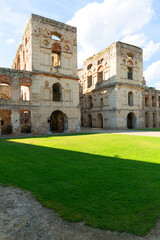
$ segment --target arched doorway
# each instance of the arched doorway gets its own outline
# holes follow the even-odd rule
[[[88,96],[88,107],[90,110],[93,106],[92,100],[92,96]]]
[[[133,93],[130,91],[128,94],[128,104],[129,106],[133,106],[134,105],[133,100]]]
[[[98,114],[98,128],[103,128],[103,118],[102,114]]]
[[[50,130],[53,132],[62,132],[67,129],[68,129],[68,123],[67,116],[62,112],[58,110],[54,111],[51,115],[50,120]]]
[[[31,133],[31,112],[28,110],[23,110],[20,115],[21,130],[21,133]]]
[[[53,97],[53,101],[61,101],[61,85],[59,83],[55,83],[54,85],[53,83],[52,89]]]
[[[92,127],[92,117],[90,113],[88,116],[87,123],[88,128],[89,127]]]
[[[136,128],[136,117],[134,113],[132,112],[128,114],[127,119],[127,127],[130,129]]]

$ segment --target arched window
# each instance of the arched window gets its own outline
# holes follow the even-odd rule
[[[100,128],[103,128],[103,118],[102,114],[98,114],[98,123],[97,121],[98,126],[96,127]]]
[[[103,66],[101,66],[103,65],[99,66],[98,70],[97,79],[97,83],[99,84],[103,82]]]
[[[88,108],[91,109],[93,107],[92,98],[91,96],[88,96]]]
[[[89,114],[87,120],[87,127],[92,127],[92,116],[93,115]]]
[[[53,96],[53,101],[61,101],[61,85],[58,83],[54,83],[56,84],[53,84],[52,88]]]
[[[155,96],[152,96],[152,105],[153,107],[156,106],[156,101]]]
[[[27,86],[21,86],[21,99],[24,101],[30,101],[30,88]]]
[[[59,43],[55,42],[56,43],[52,44],[52,67],[60,67],[60,59],[61,51],[61,47]]]
[[[103,79],[103,72],[98,72],[98,81],[97,81],[99,84],[102,83]]]
[[[128,94],[128,104],[129,106],[133,106],[133,93],[130,91]]]
[[[131,67],[126,68],[128,69],[128,79],[133,80],[133,68]]]
[[[129,52],[128,51],[127,56],[129,59],[133,59],[134,57],[133,53]]]
[[[0,99],[6,99],[6,100],[10,99],[10,85],[9,85],[5,83],[1,83],[0,86]]]
[[[87,70],[90,70],[92,68],[92,64],[90,64],[87,66]]]
[[[100,107],[103,107],[103,98],[100,98]]]
[[[147,112],[145,112],[145,127],[149,127],[149,113]]]
[[[51,32],[51,36],[52,40],[60,41],[61,39],[61,35],[59,33],[55,32]]]
[[[102,63],[104,59],[102,58],[98,60],[98,65],[102,64]]]
[[[87,86],[89,89],[92,85],[92,76],[88,76],[87,79]]]
[[[145,97],[145,107],[148,107],[149,105],[149,98],[147,97]]]
[[[153,113],[153,128],[156,128],[156,113]]]

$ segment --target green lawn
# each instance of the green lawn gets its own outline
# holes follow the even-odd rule
[[[129,232],[138,235],[143,235],[152,229],[160,216],[160,138],[129,136],[125,135],[103,134],[75,134],[71,135],[65,135],[42,137],[7,139],[0,139],[0,182],[5,185],[13,185],[32,192],[41,203],[48,207],[57,210],[60,216],[69,221],[83,221],[90,226],[105,229]]]

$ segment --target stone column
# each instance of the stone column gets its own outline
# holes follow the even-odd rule
[[[15,135],[19,135],[21,133],[20,124],[20,114],[18,110],[14,110],[13,108],[11,116],[12,134]]]
[[[50,128],[50,124],[51,118],[49,116],[47,120],[48,126],[48,130],[47,134],[51,134],[52,133]]]

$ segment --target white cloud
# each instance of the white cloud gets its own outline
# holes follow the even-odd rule
[[[134,45],[142,47],[146,44],[147,37],[146,36],[144,33],[139,33],[141,34],[126,35],[123,39],[122,37],[121,41]]]
[[[149,41],[151,42],[147,43],[145,47],[143,52],[144,56],[144,61],[148,61],[150,58],[151,60],[151,58],[156,52],[160,50],[160,42],[158,43],[154,43],[153,41]]]
[[[100,50],[106,47],[113,42],[123,38],[127,35],[131,35],[135,34],[145,25],[149,22],[154,14],[154,12],[151,6],[153,0],[145,0],[141,1],[137,0],[104,0],[104,3],[98,3],[96,2],[88,4],[88,5],[76,12],[72,19],[67,23],[77,27],[78,29],[79,53],[79,58],[80,62]],[[137,36],[137,38],[143,42],[143,40],[144,35]],[[136,35],[134,36],[136,39]]]
[[[9,45],[15,43],[15,40],[11,38],[12,39],[9,39],[5,42]]]
[[[6,23],[10,25],[11,26],[15,29],[17,33],[22,33],[24,28],[24,24],[26,21],[27,17],[26,15],[21,13],[13,12],[10,8],[6,3],[6,1],[0,0],[0,20],[1,24],[3,23],[7,24]]]
[[[160,90],[160,82],[159,82],[155,84],[155,88],[159,90]]]
[[[141,34],[126,35],[123,39],[122,37],[121,41],[134,45],[138,46],[143,48],[143,60],[146,61],[150,60],[153,56],[154,54],[160,50],[160,42],[156,43],[152,40],[148,42],[147,40],[147,36],[143,33],[139,33]]]
[[[146,70],[147,71],[144,71],[145,80],[148,82],[156,82],[155,85],[156,84],[159,84],[160,76],[160,60],[159,60],[155,62],[150,65]],[[159,82],[157,83],[157,80]]]

